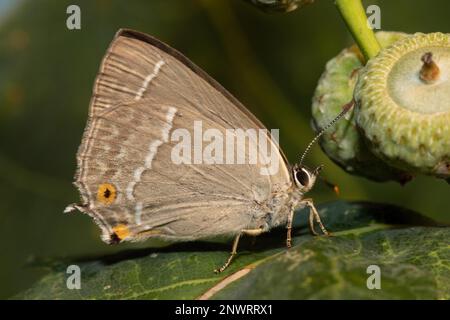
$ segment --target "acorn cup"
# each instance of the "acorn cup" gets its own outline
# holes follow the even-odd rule
[[[394,168],[405,170],[414,174],[420,173],[446,179],[450,178],[450,38],[448,34],[438,33],[424,34],[418,33],[401,40],[384,49],[374,58],[370,60],[360,74],[354,93],[357,107],[355,111],[356,123],[370,150],[385,163]]]
[[[354,97],[357,106],[331,129],[323,135],[320,144],[325,153],[335,162],[350,173],[366,177],[375,181],[386,181],[393,180],[404,184],[417,174],[426,174],[449,180],[450,174],[450,41],[448,35],[440,33],[408,35],[396,32],[377,32],[376,37],[383,49],[364,66],[361,61],[363,58],[355,47],[343,50],[339,55],[328,62],[326,69],[319,81],[313,100],[312,109],[314,128],[318,131],[338,113]]]
[[[411,174],[403,170],[396,169],[386,164],[372,153],[360,133],[355,118],[355,109],[352,109],[339,121],[331,128],[325,132],[320,141],[321,148],[330,158],[347,172],[365,177],[378,182],[392,180],[404,183],[411,179]],[[313,126],[317,132],[326,125],[342,110],[342,106],[352,100],[358,76],[363,69],[363,57],[356,45],[344,50],[328,62],[326,68],[319,81],[314,95],[312,104]],[[408,35],[398,32],[377,32],[376,37],[381,46],[385,47]]]

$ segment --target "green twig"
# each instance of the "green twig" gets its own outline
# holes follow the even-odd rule
[[[352,35],[358,45],[367,62],[371,58],[377,55],[380,50],[380,46],[372,29],[368,26],[367,19],[361,0],[336,0],[336,5],[339,11]]]

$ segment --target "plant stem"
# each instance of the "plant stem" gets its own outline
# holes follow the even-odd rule
[[[361,0],[336,0],[336,5],[340,13],[352,35],[359,47],[367,62],[371,58],[377,55],[380,50],[380,46],[372,29],[368,26],[367,19]]]

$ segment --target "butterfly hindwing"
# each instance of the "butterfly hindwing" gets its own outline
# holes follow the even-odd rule
[[[176,130],[181,129],[190,134],[192,150],[194,149],[195,123],[201,123],[202,133],[212,128],[225,137],[227,129],[264,129],[261,123],[218,84],[175,50],[148,36],[124,29],[116,35],[102,63],[95,85],[90,107],[88,124],[77,156],[78,166],[75,183],[79,188],[83,202],[78,208],[94,217],[103,230],[103,239],[108,242],[119,240],[138,240],[153,236],[159,236],[175,240],[192,239],[235,233],[241,229],[261,223],[263,215],[267,214],[266,202],[276,188],[288,188],[291,183],[286,161],[269,135],[262,136],[275,154],[280,168],[272,175],[261,175],[262,163],[246,164],[194,163],[196,149],[190,155],[191,162],[178,163],[174,159],[174,149],[179,142],[173,135]],[[249,156],[249,145],[256,137],[248,136],[245,150],[233,150]]]

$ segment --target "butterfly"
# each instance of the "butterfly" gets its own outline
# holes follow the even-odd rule
[[[260,121],[218,83],[179,52],[153,37],[133,30],[122,29],[117,32],[104,57],[94,85],[87,123],[77,155],[77,170],[74,183],[81,195],[81,203],[69,205],[64,212],[78,210],[91,216],[102,231],[101,239],[110,244],[154,238],[177,242],[213,238],[219,236],[234,237],[231,255],[216,272],[221,272],[228,267],[236,253],[240,237],[244,235],[257,236],[283,224],[287,229],[286,245],[290,248],[292,223],[295,210],[302,207],[310,207],[310,229],[315,235],[314,224],[318,224],[324,234],[328,234],[312,201],[303,196],[313,187],[322,167],[312,170],[301,164],[291,166],[275,140]],[[232,130],[234,134],[256,130],[259,140],[271,148],[273,160],[279,163],[276,171],[262,173],[267,166],[267,155],[250,147],[256,136],[248,135],[231,156],[244,155],[246,159],[256,152],[256,161],[233,163],[215,157],[213,162],[192,161],[191,151],[174,162],[174,150],[180,143],[180,132],[195,136],[195,123],[201,123],[204,132],[215,132],[217,139]],[[199,154],[197,144],[192,152]],[[343,115],[345,109],[333,122]],[[192,141],[183,146],[191,146]]]

